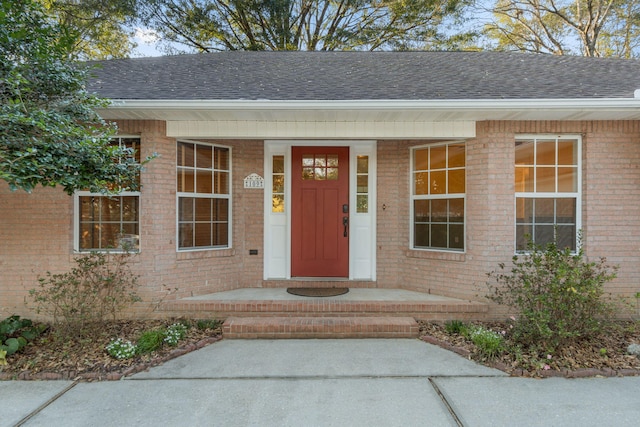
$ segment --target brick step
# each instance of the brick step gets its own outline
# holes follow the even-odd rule
[[[417,338],[419,334],[419,327],[414,318],[410,317],[228,317],[223,325],[223,338],[228,339],[296,339],[319,338]]]
[[[267,288],[299,288],[303,287],[316,288],[339,288],[343,287],[352,288],[374,288],[378,285],[376,281],[359,280],[336,279],[330,280],[326,279],[322,280],[306,279],[295,279],[291,280],[264,280],[262,283],[262,287]]]
[[[482,318],[488,308],[486,304],[461,300],[433,301],[358,301],[327,299],[289,300],[206,300],[184,299],[164,302],[158,310],[174,316],[208,317],[212,316],[220,318],[235,317],[324,317],[332,318],[343,317],[410,317],[426,320],[444,321],[453,319],[466,320]]]

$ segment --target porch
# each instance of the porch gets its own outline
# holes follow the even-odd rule
[[[246,288],[215,293],[166,302],[159,308],[162,313],[169,316],[188,316],[196,318],[214,317],[226,319],[222,328],[225,338],[265,338],[412,338],[418,336],[418,325],[415,319],[435,321],[483,319],[489,308],[483,303],[406,290],[357,287],[350,287],[348,293],[332,297],[305,297],[289,294],[284,287],[265,288]],[[324,282],[337,287],[351,282]]]

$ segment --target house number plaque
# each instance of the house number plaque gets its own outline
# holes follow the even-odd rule
[[[264,189],[264,178],[259,175],[255,173],[253,173],[244,178],[244,188],[249,188]]]

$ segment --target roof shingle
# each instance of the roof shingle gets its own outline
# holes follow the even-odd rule
[[[216,53],[113,60],[97,62],[95,73],[87,88],[105,98],[129,100],[281,100],[287,101],[360,100],[459,100],[633,98],[635,89],[640,89],[640,61],[632,60],[558,56],[500,52],[222,52]]]

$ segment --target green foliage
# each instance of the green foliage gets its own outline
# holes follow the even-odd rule
[[[456,334],[463,335],[467,327],[465,323],[463,321],[457,320],[452,320],[445,322],[445,330],[450,334]]]
[[[487,283],[489,290],[487,297],[492,301],[515,309],[519,316],[511,318],[514,322],[510,339],[525,346],[539,346],[551,352],[575,339],[600,332],[610,319],[615,306],[604,298],[604,285],[616,277],[617,267],[609,267],[603,257],[597,262],[586,262],[582,247],[576,254],[567,249],[559,249],[555,243],[550,243],[543,248],[530,242],[527,254],[512,257],[513,267],[509,270],[502,263],[499,270],[487,274],[494,282]]]
[[[84,336],[102,328],[108,319],[116,319],[117,314],[140,299],[134,290],[137,286],[138,276],[132,273],[129,265],[131,253],[108,253],[92,252],[75,259],[76,265],[69,272],[58,274],[47,272],[45,278],[39,277],[40,288],[30,290],[30,296],[35,304],[37,313],[45,313],[53,318],[57,332],[63,337],[71,337]]]
[[[142,0],[141,14],[146,24],[158,32],[166,42],[181,43],[191,50],[202,52],[225,50],[296,50],[319,51],[354,50],[443,48],[448,47],[449,35],[444,29],[444,20],[458,17],[470,1],[464,0],[445,0],[381,1],[285,0],[264,1],[242,0]],[[465,38],[455,35],[455,43],[459,42]]]
[[[164,340],[166,336],[166,329],[158,329],[144,332],[139,338],[136,345],[138,355],[139,354],[147,354],[157,350],[161,348],[163,344]]]
[[[197,328],[202,331],[210,329],[215,329],[221,326],[222,322],[220,320],[214,319],[200,319],[202,320],[197,320],[196,325]]]
[[[21,350],[26,346],[28,342],[33,340],[43,332],[47,327],[34,325],[32,321],[28,319],[21,319],[20,316],[14,315],[0,321],[0,351],[3,351],[5,357],[13,354]]]
[[[464,331],[464,335],[474,343],[481,354],[482,355],[488,358],[493,358],[500,354],[500,353],[504,348],[504,337],[498,333],[479,326],[472,326],[465,330]]]
[[[165,332],[164,342],[171,346],[176,346],[180,340],[184,339],[188,328],[184,323],[174,323],[167,328]]]
[[[0,0],[0,114],[0,180],[6,181],[12,191],[19,189],[30,192],[38,185],[55,187],[60,184],[69,195],[76,190],[115,192],[126,189],[136,189],[142,165],[133,159],[128,149],[110,145],[110,139],[115,133],[115,128],[102,120],[96,112],[97,108],[106,106],[107,102],[87,93],[85,83],[90,71],[86,66],[73,62],[74,50],[79,36],[48,18],[41,5],[33,0],[16,1]]]
[[[136,0],[38,0],[59,23],[72,29],[78,36],[74,49],[82,59],[107,59],[127,57],[135,46],[131,39],[133,32],[131,24],[136,14]]]
[[[119,360],[127,359],[132,358],[136,355],[137,351],[137,347],[129,341],[119,338],[111,340],[109,344],[105,347],[109,355]]]

